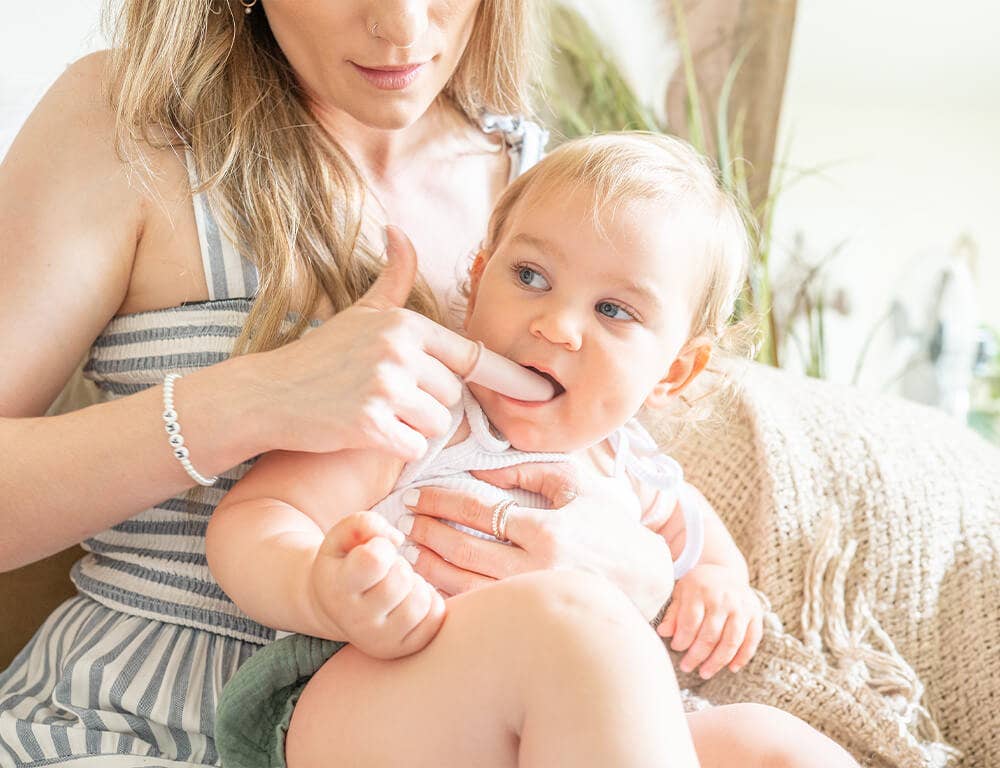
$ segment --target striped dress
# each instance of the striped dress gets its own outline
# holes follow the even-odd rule
[[[216,706],[222,687],[254,652],[274,638],[274,632],[248,618],[229,600],[209,574],[203,538],[210,515],[221,498],[250,467],[248,461],[223,473],[214,488],[196,487],[160,503],[82,543],[88,553],[70,573],[79,595],[60,605],[0,677],[0,766],[45,766],[71,763],[75,768],[115,766],[197,766],[219,764],[213,737]],[[209,301],[115,317],[95,341],[83,374],[96,383],[107,401],[160,384],[168,372],[188,372],[227,359],[246,320],[257,285],[257,271],[222,232],[204,197],[194,201]],[[539,160],[546,138],[540,127],[518,118],[486,116],[483,130],[502,133],[512,158],[512,178]]]

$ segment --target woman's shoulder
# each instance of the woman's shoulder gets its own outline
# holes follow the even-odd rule
[[[156,207],[146,203],[146,194],[116,150],[114,111],[108,98],[108,52],[104,51],[85,56],[67,67],[31,112],[0,165],[0,233],[6,254],[4,281],[0,288],[0,347],[17,342],[32,353],[23,356],[9,385],[18,391],[40,390],[15,406],[19,413],[42,413],[95,337],[118,310],[129,288],[137,249],[149,211]],[[57,346],[45,342],[56,336],[66,341]]]
[[[77,214],[96,214],[101,219],[130,212],[137,214],[135,198],[115,148],[115,117],[107,97],[107,51],[102,51],[85,56],[69,65],[50,87],[28,117],[6,155],[0,183],[24,201],[24,210],[42,215],[55,204],[65,205]]]

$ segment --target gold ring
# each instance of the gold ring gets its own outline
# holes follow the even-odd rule
[[[492,529],[494,538],[503,543],[510,543],[510,539],[506,535],[507,518],[511,508],[517,506],[517,502],[508,498],[495,505],[492,511]]]

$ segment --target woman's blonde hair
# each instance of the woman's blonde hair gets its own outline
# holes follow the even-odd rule
[[[108,95],[116,115],[116,148],[125,161],[147,173],[137,146],[189,148],[200,184],[192,192],[205,192],[239,250],[255,261],[261,276],[257,296],[236,347],[236,353],[272,349],[299,336],[325,293],[337,312],[351,305],[370,287],[381,267],[381,244],[376,247],[361,235],[366,190],[361,174],[345,150],[317,124],[304,93],[261,12],[246,16],[238,0],[106,0],[105,17],[112,43]],[[528,93],[535,59],[530,0],[482,0],[468,45],[443,93],[472,121],[483,112],[524,113],[529,110]],[[439,312],[425,282],[419,279],[408,306],[436,318]],[[299,276],[308,288],[304,311],[291,328],[283,329]]]
[[[621,132],[581,138],[564,143],[507,188],[494,206],[484,247],[490,253],[498,246],[514,208],[521,199],[543,200],[554,195],[564,196],[569,188],[590,191],[595,224],[600,231],[602,218],[619,206],[639,199],[662,205],[663,216],[694,222],[693,230],[703,235],[697,257],[704,259],[703,288],[691,318],[689,338],[704,336],[719,344],[730,335],[735,302],[746,279],[751,247],[747,218],[734,197],[721,188],[719,178],[709,160],[684,141],[667,135],[641,132]]]

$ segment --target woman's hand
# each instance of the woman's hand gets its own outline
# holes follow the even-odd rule
[[[369,656],[386,659],[397,658],[421,650],[438,632],[446,614],[444,598],[419,575],[414,573],[409,563],[396,552],[403,536],[379,515],[365,512],[347,516],[328,531],[310,572],[310,592],[320,622],[329,626],[331,636],[342,635],[350,643]]]
[[[414,517],[405,516],[400,526],[419,547],[414,569],[441,591],[454,595],[512,575],[542,569],[574,568],[602,574],[626,593],[649,620],[656,615],[669,596],[673,585],[673,565],[665,539],[640,524],[638,502],[616,483],[596,478],[583,479],[572,464],[528,463],[502,469],[473,472],[476,477],[502,488],[518,487],[544,495],[553,509],[510,508],[505,531],[513,546],[475,537],[440,522],[446,519],[486,533],[492,533],[492,505],[455,490],[425,486],[419,489],[419,497],[411,506]]]
[[[763,627],[763,606],[744,576],[734,569],[719,564],[703,563],[696,566],[676,583],[671,603],[656,631],[664,638],[672,637],[671,648],[676,651],[687,651],[680,663],[681,670],[687,673],[700,666],[700,676],[707,680],[727,665],[732,672],[737,672],[752,658],[761,640]]]
[[[409,461],[421,457],[427,449],[427,439],[444,433],[450,425],[449,407],[461,399],[461,377],[473,367],[478,351],[476,344],[419,314],[402,308],[413,286],[417,267],[416,255],[408,238],[396,227],[387,227],[387,265],[369,291],[356,303],[296,341],[275,350],[251,356],[262,397],[261,411],[266,448],[313,452],[329,452],[346,448],[375,448]]]

